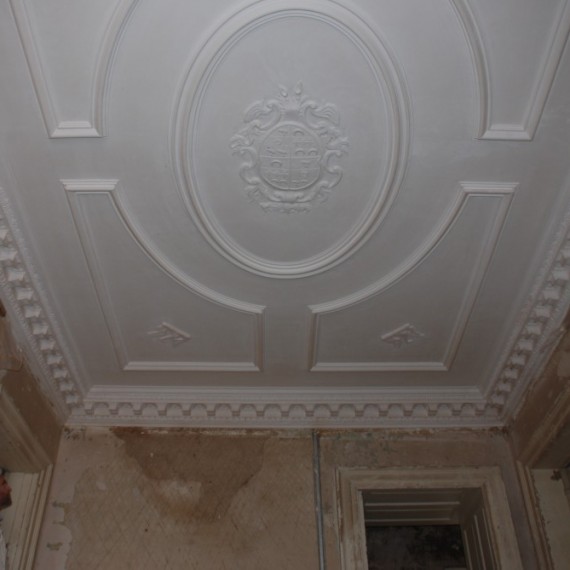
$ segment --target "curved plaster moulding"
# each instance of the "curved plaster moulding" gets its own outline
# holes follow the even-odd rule
[[[358,372],[381,371],[448,371],[451,367],[484,277],[509,210],[510,204],[518,183],[462,182],[455,198],[431,233],[413,253],[391,272],[366,288],[331,302],[310,306],[311,316],[309,367],[312,372],[324,372],[347,371]],[[500,198],[500,202],[496,209],[493,225],[486,236],[479,258],[476,262],[474,274],[467,288],[446,349],[441,362],[318,362],[318,355],[320,328],[320,321],[325,315],[342,311],[382,293],[413,272],[435,250],[458,219],[470,198],[477,196]],[[401,327],[384,335],[381,340],[390,339],[394,334],[398,339],[398,332],[414,330],[413,340],[423,335],[408,323]]]
[[[117,212],[128,233],[150,260],[160,268],[167,275],[182,286],[205,299],[226,308],[254,315],[262,315],[265,307],[237,300],[221,294],[199,283],[170,263],[166,258],[153,244],[146,234],[138,225],[128,210],[121,197],[117,192],[118,180],[114,179],[66,179],[60,181],[70,197],[79,194],[103,194],[107,195]],[[70,201],[76,224],[79,219],[75,196]]]
[[[409,129],[409,105],[403,78],[394,57],[381,39],[358,15],[337,3],[318,0],[276,0],[251,4],[220,24],[192,63],[178,98],[173,127],[173,160],[181,193],[190,215],[210,244],[222,255],[237,266],[253,273],[274,278],[298,278],[322,272],[343,261],[365,243],[387,213],[399,188],[407,160]],[[195,154],[200,145],[197,139],[197,127],[212,78],[234,48],[251,33],[288,17],[300,18],[326,25],[357,49],[378,91],[378,101],[385,101],[386,129],[384,134],[386,153],[376,161],[384,167],[365,210],[342,237],[320,253],[311,257],[289,262],[268,259],[257,255],[240,245],[227,233],[204,200],[208,193],[196,179]],[[324,198],[338,184],[351,157],[346,155],[349,142],[342,134],[343,109],[336,107],[333,93],[329,96],[309,87],[311,78],[295,77],[291,84],[279,87],[281,94],[259,93],[258,99],[250,100],[243,118],[242,128],[224,143],[230,158],[232,150],[243,156],[241,167],[236,163],[236,180],[245,182],[244,199],[249,195],[266,211],[279,215],[310,210],[313,202]],[[278,179],[278,173],[263,155],[273,143],[285,144],[287,148],[283,179]],[[305,165],[296,167],[291,144],[297,134],[305,145],[312,144],[315,148],[314,156],[306,157]],[[319,99],[323,94],[330,103]]]
[[[35,34],[27,5],[27,0],[9,0],[25,55],[44,122],[50,138],[93,138],[106,136],[106,100],[113,63],[120,41],[129,20],[139,0],[119,0],[116,9],[111,17],[101,42],[92,80],[91,109],[89,118],[78,120],[62,120],[57,115],[44,70],[45,66],[35,39]]]
[[[502,201],[498,215],[497,224],[502,225],[508,210],[512,196],[519,183],[509,183],[461,182],[460,187],[449,207],[431,233],[415,251],[395,269],[375,283],[357,292],[334,301],[310,306],[311,312],[316,315],[339,311],[366,300],[392,286],[416,268],[437,246],[456,221],[470,196],[497,196],[507,199]]]
[[[0,187],[0,284],[3,300],[10,315],[14,315],[19,324],[28,350],[28,354],[36,365],[43,380],[42,386],[60,419],[65,422],[70,411],[81,404],[84,391],[80,384],[69,355],[69,351],[62,342],[62,336],[54,314],[46,301],[46,294],[40,287],[40,281],[36,276],[24,241],[4,190]]]
[[[471,57],[474,73],[477,92],[477,99],[479,103],[478,113],[479,121],[477,135],[479,139],[486,132],[489,121],[490,105],[489,73],[481,36],[476,21],[470,8],[467,0],[449,0],[461,26]]]
[[[260,372],[263,367],[264,341],[264,306],[244,302],[223,295],[201,284],[173,265],[153,244],[143,230],[139,227],[116,191],[118,180],[60,180],[67,192],[71,209],[94,284],[97,290],[102,311],[108,326],[118,359],[119,366],[124,370],[205,371],[217,372],[237,371]],[[96,251],[90,239],[83,230],[85,223],[85,214],[79,202],[80,195],[103,194],[109,199],[120,221],[127,233],[148,259],[172,280],[194,294],[227,310],[243,314],[249,319],[252,333],[251,362],[178,362],[132,361],[128,356],[121,327],[114,313]],[[168,323],[159,323],[156,329],[147,332],[150,338],[170,341],[175,346],[190,339],[190,335]]]
[[[525,114],[517,124],[505,124],[498,121],[492,115],[492,100],[493,92],[483,39],[467,0],[450,0],[460,21],[471,54],[477,85],[479,103],[479,124],[477,138],[484,140],[508,140],[531,141],[534,137],[556,74],[570,30],[570,0],[561,0],[559,11],[554,19],[555,24],[552,35],[547,42],[546,54],[538,71],[529,98]]]

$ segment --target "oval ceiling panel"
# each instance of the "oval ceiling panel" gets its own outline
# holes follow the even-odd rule
[[[180,95],[174,130],[175,162],[183,197],[191,215],[206,238],[223,256],[244,269],[269,277],[294,278],[321,272],[345,259],[363,244],[384,217],[398,188],[405,163],[408,134],[407,101],[400,74],[382,42],[357,15],[329,2],[302,2],[278,1],[249,6],[218,27],[194,60]]]

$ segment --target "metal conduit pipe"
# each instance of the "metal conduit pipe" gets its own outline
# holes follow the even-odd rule
[[[320,443],[319,436],[316,430],[312,430],[313,467],[314,489],[314,501],[317,529],[317,536],[319,563],[319,570],[326,570],[326,564],[324,542],[324,531],[321,486],[320,459]]]

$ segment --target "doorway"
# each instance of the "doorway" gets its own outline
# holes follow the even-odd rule
[[[460,529],[466,567],[469,570],[520,570],[522,566],[503,482],[498,468],[492,467],[476,468],[436,469],[408,468],[379,470],[341,469],[338,473],[338,510],[343,570],[374,570],[369,566],[367,552],[367,527],[419,527],[443,525],[454,525]]]

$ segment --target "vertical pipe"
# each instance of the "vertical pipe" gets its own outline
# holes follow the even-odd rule
[[[314,495],[314,501],[317,529],[317,535],[319,562],[319,570],[326,570],[326,566],[324,542],[324,535],[323,514],[322,503],[321,484],[320,461],[320,442],[318,434],[316,430],[312,430],[313,456]]]

